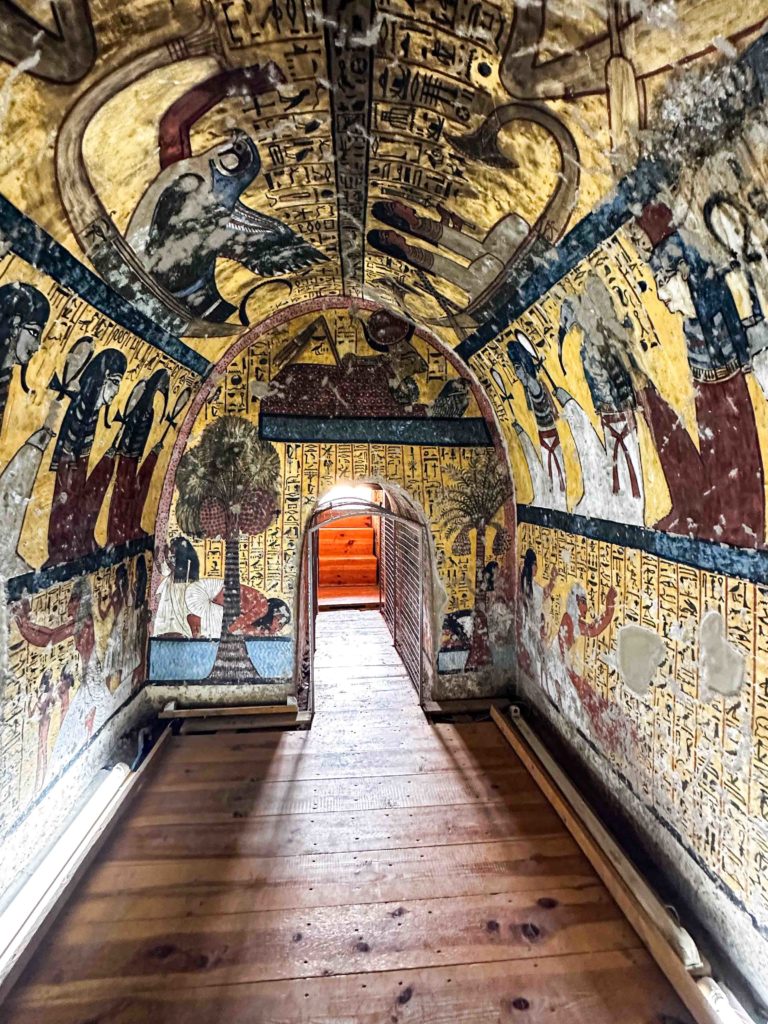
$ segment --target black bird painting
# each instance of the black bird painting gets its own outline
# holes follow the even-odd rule
[[[463,378],[447,380],[440,392],[433,402],[428,413],[431,417],[444,418],[461,418],[465,413],[469,405],[470,395],[469,385]]]
[[[222,297],[215,280],[216,261],[221,256],[237,262],[263,279],[292,274],[325,260],[326,256],[274,217],[255,212],[239,199],[259,173],[261,163],[256,144],[240,131],[229,140],[198,155],[177,161],[162,171],[149,186],[136,207],[128,227],[127,240],[148,271],[160,285],[186,305],[193,316],[221,323],[237,309]]]

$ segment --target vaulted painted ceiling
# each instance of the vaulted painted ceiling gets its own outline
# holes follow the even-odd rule
[[[217,355],[230,337],[292,303],[333,294],[376,301],[434,330],[453,346],[481,324],[560,238],[604,197],[636,157],[638,133],[673,66],[733,52],[753,40],[768,10],[716,0],[575,2],[487,0],[257,0],[134,0],[118,5],[100,0],[12,3],[0,2],[0,117],[3,121],[0,191],[175,335],[223,340],[192,342],[209,358]]]

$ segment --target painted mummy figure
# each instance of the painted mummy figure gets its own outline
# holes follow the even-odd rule
[[[530,439],[520,424],[515,424],[518,436],[530,473],[533,490],[533,504],[540,507],[546,507],[566,511],[566,477],[564,460],[557,425],[558,413],[550,391],[539,378],[538,367],[527,347],[521,342],[522,332],[518,332],[518,339],[508,344],[508,355],[524,391],[526,402],[536,421],[540,451],[540,455],[536,452]]]
[[[595,410],[599,414],[603,437],[602,441],[584,410],[565,390],[557,389],[564,417],[569,424],[586,477],[583,496],[574,510],[575,514],[631,524],[644,525],[644,487],[636,418],[637,400],[625,356],[629,331],[626,325],[619,322],[608,288],[596,274],[591,274],[581,294],[568,297],[561,306],[559,339],[561,352],[566,334],[577,325],[583,332],[580,354],[586,380]]]

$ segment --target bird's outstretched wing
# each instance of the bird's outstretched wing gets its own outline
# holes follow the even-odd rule
[[[250,209],[245,204],[237,202],[231,214],[228,226],[231,236],[220,249],[220,255],[239,262],[253,272],[263,276],[269,276],[295,272],[327,259],[324,254],[306,242],[290,228],[273,218]]]
[[[190,229],[190,210],[195,210],[194,201],[190,202],[192,196],[200,194],[204,179],[197,173],[185,173],[169,183],[159,196],[152,215],[149,232],[149,248],[153,249],[166,244],[171,239],[182,236]]]

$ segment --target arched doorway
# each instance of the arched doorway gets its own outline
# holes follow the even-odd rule
[[[365,486],[346,487],[342,485],[331,489],[325,499],[330,505],[329,511],[319,513],[317,590],[319,611],[351,609],[379,609],[381,593],[380,585],[382,522],[381,517],[364,512],[339,519],[340,499],[356,499],[382,507],[385,500],[381,487]]]
[[[405,493],[396,493],[397,489],[377,482],[375,486],[383,494],[381,503],[352,495],[326,498],[319,500],[307,522],[302,542],[297,603],[296,687],[300,708],[314,713],[314,669],[316,618],[320,612],[318,600],[319,563],[319,536],[323,528],[355,517],[368,516],[379,520],[379,608],[392,636],[393,642],[422,705],[429,698],[436,668],[434,608],[435,574],[434,555],[426,517],[416,501]]]

